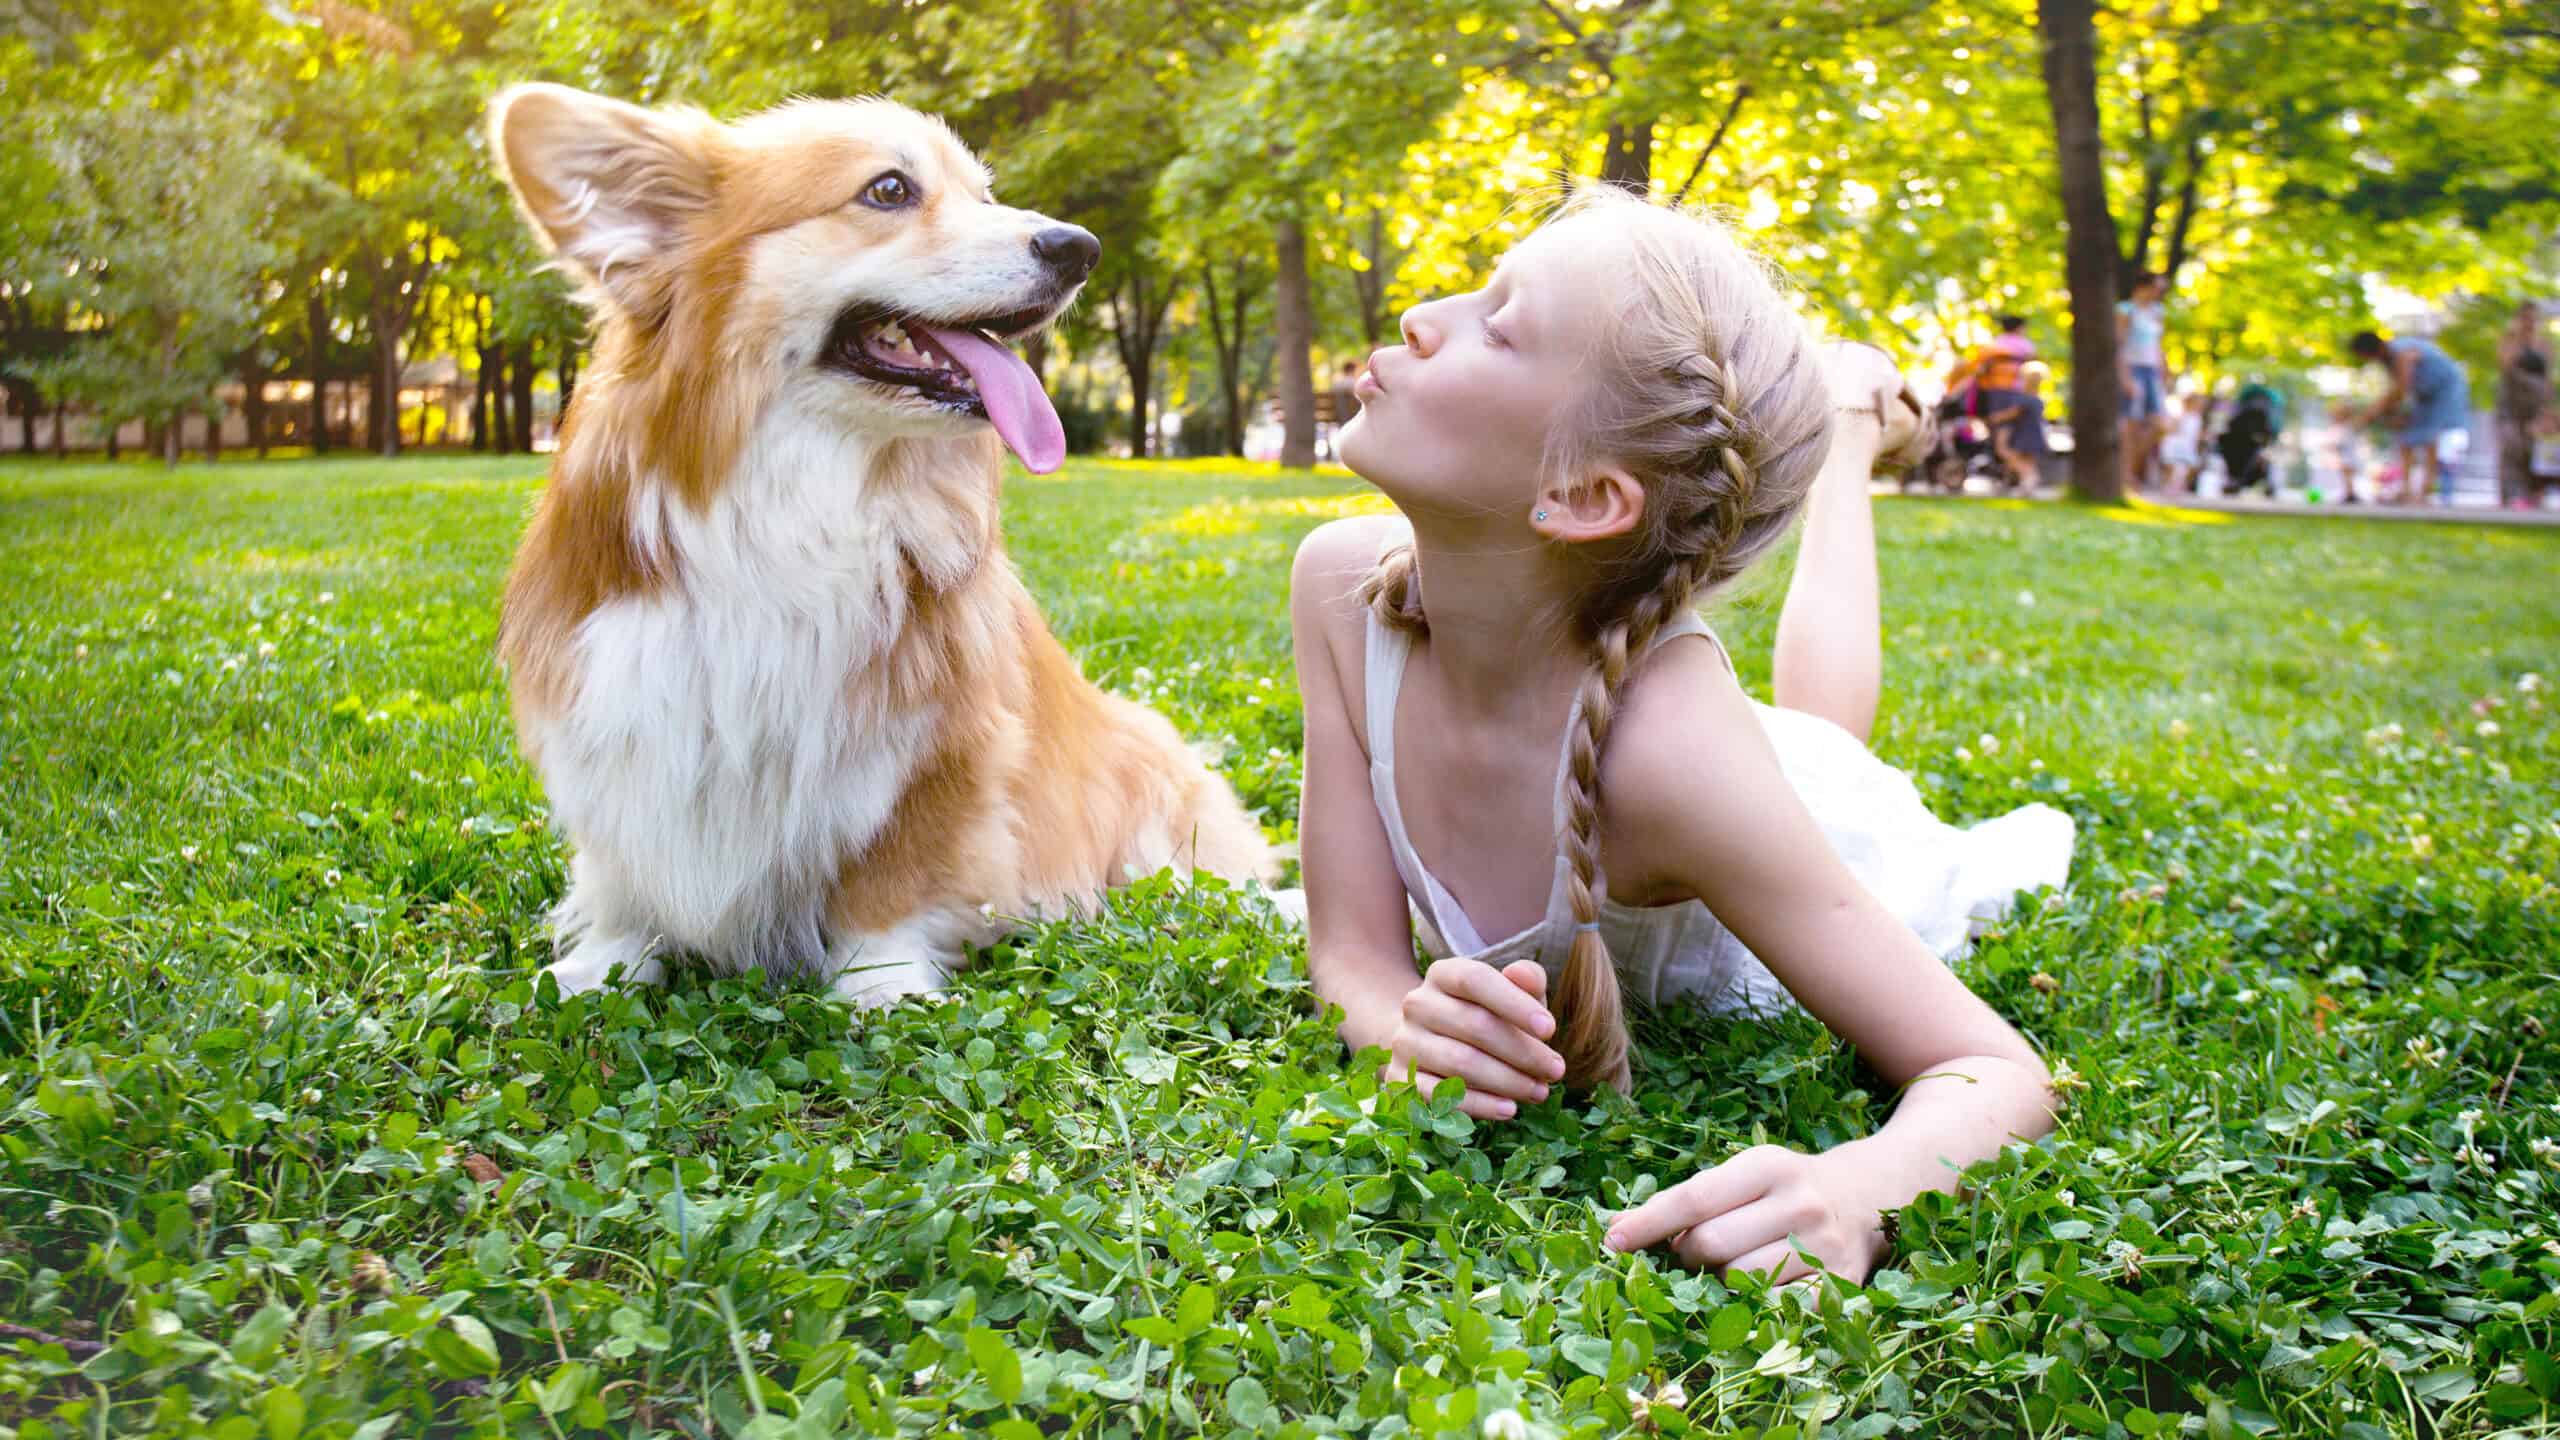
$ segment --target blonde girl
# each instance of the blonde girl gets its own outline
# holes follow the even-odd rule
[[[1868,481],[1881,456],[1904,458],[1921,439],[1919,412],[1889,361],[1870,347],[1819,348],[1772,278],[1719,224],[1602,187],[1582,191],[1506,256],[1487,287],[1414,307],[1359,381],[1361,413],[1338,437],[1340,457],[1394,502],[1398,515],[1328,523],[1303,542],[1292,572],[1292,612],[1306,729],[1301,838],[1313,987],[1342,1008],[1345,1045],[1386,1049],[1389,1078],[1463,1078],[1467,1113],[1496,1122],[1566,1086],[1630,1084],[1625,1005],[1690,996],[1720,1010],[1802,1004],[1905,1092],[1882,1130],[1818,1155],[1757,1146],[1613,1218],[1613,1247],[1665,1246],[1690,1266],[1810,1273],[1789,1242],[1861,1279],[1882,1253],[1882,1215],[2016,1137],[2050,1128],[2048,1073],[2028,1043],[1953,976],[1943,959],[2023,888],[2062,881],[2073,838],[2069,818],[2039,805],[1963,831],[1933,819],[1908,780],[1865,749],[1882,664]],[[1803,540],[1775,640],[1775,708],[1750,700],[1695,606],[1774,545],[1803,516]]]

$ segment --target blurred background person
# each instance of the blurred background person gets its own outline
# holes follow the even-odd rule
[[[2368,407],[2342,417],[2349,424],[2361,427],[2391,420],[2396,427],[2400,500],[2404,504],[2425,504],[2449,464],[2458,461],[2469,436],[2469,381],[2457,363],[2431,340],[2413,338],[2391,339],[2371,330],[2356,333],[2348,348],[2359,360],[2382,365],[2389,379],[2383,395]]]
[[[2499,495],[2501,505],[2518,510],[2533,507],[2541,482],[2533,473],[2534,442],[2554,408],[2549,352],[2536,303],[2522,303],[2500,343],[2497,414]]]
[[[2166,406],[2168,378],[2165,362],[2165,275],[2144,271],[2137,277],[2129,299],[2118,304],[2118,351],[2125,405],[2123,422],[2127,489],[2139,489],[2147,479]]]

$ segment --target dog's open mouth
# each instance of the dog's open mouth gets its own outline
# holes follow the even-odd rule
[[[1062,462],[1065,450],[1063,426],[1031,367],[1010,348],[1005,340],[1027,334],[1053,318],[1054,306],[1039,306],[955,323],[937,322],[875,306],[853,306],[837,317],[819,363],[886,387],[908,389],[938,408],[987,420],[1028,470],[1047,474]]]

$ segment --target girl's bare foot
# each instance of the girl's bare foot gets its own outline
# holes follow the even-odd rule
[[[1842,341],[1825,346],[1823,361],[1835,405],[1839,410],[1873,417],[1880,427],[1874,469],[1885,474],[1909,468],[1925,458],[1934,440],[1932,421],[1889,355],[1875,345]]]

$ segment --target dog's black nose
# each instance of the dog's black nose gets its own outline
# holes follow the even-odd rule
[[[1065,279],[1079,281],[1091,272],[1098,261],[1101,249],[1099,240],[1089,231],[1071,225],[1056,225],[1037,233],[1030,243],[1036,256]]]

